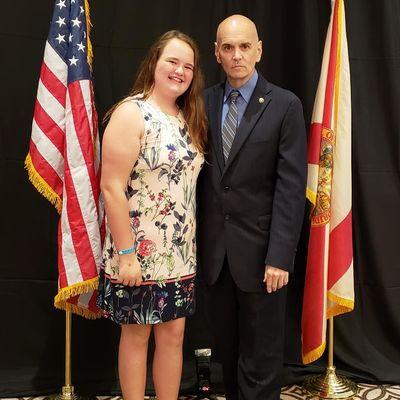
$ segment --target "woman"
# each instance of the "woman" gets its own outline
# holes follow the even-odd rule
[[[203,155],[206,139],[206,121],[202,98],[203,80],[199,65],[199,53],[193,40],[179,31],[168,31],[153,45],[141,66],[133,89],[129,97],[116,105],[110,112],[111,117],[103,138],[101,186],[106,208],[107,228],[100,279],[98,304],[108,318],[122,326],[119,350],[119,376],[124,400],[143,400],[145,388],[148,340],[153,324],[156,347],[153,364],[153,376],[157,399],[162,400],[177,400],[182,367],[182,344],[186,316],[194,313],[194,282],[196,270],[195,237],[195,190],[197,177],[203,162]]]

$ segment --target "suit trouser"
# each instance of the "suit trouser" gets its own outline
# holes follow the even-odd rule
[[[286,287],[270,294],[266,292],[256,292],[252,293],[244,292],[237,287],[231,275],[226,259],[223,268],[216,283],[206,288],[206,306],[211,320],[215,343],[214,349],[216,357],[222,364],[226,399],[231,400],[276,400],[280,399],[281,377],[283,362],[284,332],[286,296]]]

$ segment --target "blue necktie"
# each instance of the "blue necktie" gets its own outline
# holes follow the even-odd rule
[[[238,118],[238,111],[236,102],[239,95],[240,94],[237,90],[233,90],[229,96],[230,103],[229,108],[227,115],[223,124],[222,133],[222,143],[224,158],[226,162],[236,133],[237,128]]]

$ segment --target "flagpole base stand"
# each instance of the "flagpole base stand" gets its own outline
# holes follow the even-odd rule
[[[61,393],[52,395],[44,398],[44,400],[95,400],[98,398],[95,396],[81,396],[79,395],[74,392],[74,386],[70,385],[67,385],[62,387],[62,391]]]
[[[303,384],[303,389],[313,395],[317,396],[321,399],[352,399],[356,394],[358,389],[356,383],[342,376],[336,374],[334,366],[327,368],[324,374],[313,376],[306,378]]]

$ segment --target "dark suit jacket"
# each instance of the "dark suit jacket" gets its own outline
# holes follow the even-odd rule
[[[303,218],[305,199],[306,173],[306,136],[301,102],[294,94],[269,83],[260,74],[257,84],[237,131],[228,159],[225,164],[223,158],[221,132],[221,114],[224,90],[224,82],[206,90],[205,95],[206,108],[209,121],[209,145],[204,166],[199,178],[197,190],[198,200],[198,238],[199,272],[207,284],[215,283],[222,268],[225,256],[227,257],[232,277],[239,288],[247,292],[265,291],[263,280],[266,263],[291,272]]]

